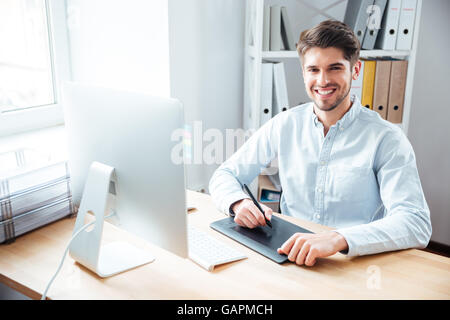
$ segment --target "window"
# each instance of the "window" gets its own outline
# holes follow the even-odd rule
[[[59,103],[58,85],[60,81],[69,79],[69,65],[67,45],[67,34],[64,1],[56,0],[1,0],[0,6],[0,136],[14,133],[63,123],[62,111]]]

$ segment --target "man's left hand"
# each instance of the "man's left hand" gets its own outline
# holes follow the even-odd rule
[[[330,232],[326,232],[317,234],[301,233],[296,233],[289,238],[281,247],[277,249],[279,254],[286,254],[289,260],[299,265],[313,266],[316,262],[316,258],[327,257],[333,255],[339,251],[348,249],[348,244],[344,237],[340,234],[331,230]]]

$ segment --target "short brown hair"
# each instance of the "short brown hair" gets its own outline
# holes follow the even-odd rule
[[[301,33],[299,41],[297,45],[297,50],[301,59],[307,50],[313,47],[325,48],[334,47],[342,50],[346,60],[350,61],[352,67],[359,58],[360,49],[360,45],[359,41],[351,28],[344,23],[336,20],[325,20],[314,27]]]

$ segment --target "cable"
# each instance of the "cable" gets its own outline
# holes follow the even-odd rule
[[[41,297],[41,300],[46,300],[47,293],[51,285],[61,269],[68,251],[69,251],[70,245],[75,238],[83,231],[96,222],[96,220],[95,220],[85,225],[76,232],[69,241],[68,245],[67,245],[60,263],[55,273],[49,282],[44,292]],[[109,218],[115,214],[114,212],[103,218],[105,219]]]

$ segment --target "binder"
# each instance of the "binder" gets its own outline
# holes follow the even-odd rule
[[[361,60],[361,68],[359,76],[357,79],[358,80],[352,80],[350,95],[356,95],[361,102],[362,96],[363,78],[365,61],[363,60]]]
[[[288,16],[286,7],[282,6],[281,9],[281,34],[285,50],[295,50],[295,44],[296,42],[292,33],[292,27]]]
[[[6,220],[0,221],[0,243],[5,243],[13,242],[15,238],[23,234],[72,214],[73,210],[73,207],[71,198],[66,198],[54,202],[48,205],[40,207],[31,211],[18,215]]]
[[[373,109],[373,94],[375,77],[376,61],[374,60],[366,60],[365,62],[363,78],[362,96],[361,101],[362,106],[366,107],[370,109]]]
[[[387,118],[387,113],[389,92],[391,65],[392,61],[388,60],[380,60],[376,62],[376,67],[374,89],[373,106],[373,110],[380,114],[381,117],[386,120]]]
[[[289,107],[287,87],[286,82],[285,71],[283,62],[278,62],[273,64],[273,72],[274,76],[273,78],[274,84],[273,82],[272,112],[273,116],[283,111],[286,111]]]
[[[379,28],[381,27],[381,22],[386,6],[387,0],[375,0],[373,5],[374,5],[372,12],[367,22],[367,28],[362,45],[362,49],[370,50],[374,49],[376,40],[379,32]]]
[[[366,26],[369,15],[367,12],[368,7],[373,4],[374,0],[348,0],[345,14],[344,19],[344,23],[348,25],[354,32],[360,43],[362,45],[366,30]]]
[[[263,29],[263,45],[262,50],[265,51],[269,51],[270,47],[270,17],[271,13],[269,4],[264,6]]]
[[[273,81],[273,63],[263,62],[261,66],[261,96],[260,107],[261,105],[260,114],[260,125],[262,125],[266,122],[271,119],[272,115],[272,103]]]
[[[376,48],[386,50],[395,50],[398,30],[399,20],[400,14],[401,0],[389,0],[383,17],[381,26],[378,37],[376,41]]]
[[[404,99],[406,83],[406,77],[407,73],[408,61],[406,60],[392,60],[389,91],[388,105],[387,120],[393,123],[402,123],[403,107]]]
[[[270,7],[270,50],[273,51],[280,51],[281,49],[281,10],[280,6],[276,5]]]
[[[399,50],[410,50],[412,46],[413,33],[414,29],[414,25],[416,13],[417,0],[402,0],[399,21],[399,27],[397,36],[396,49]]]
[[[68,198],[71,196],[69,184],[71,179],[62,177],[48,183],[38,185],[37,187],[12,196],[7,196],[0,200],[0,221],[3,220],[3,217],[8,215],[17,216],[25,213],[36,208],[42,207],[54,201]],[[4,183],[0,179],[0,183]]]
[[[70,187],[70,181],[68,165],[66,161],[52,163],[48,162],[44,164],[35,163],[31,162],[27,164],[27,157],[25,155],[24,166],[20,166],[4,172],[0,169],[0,243],[5,243],[13,242],[16,237],[34,229],[56,220],[74,213]],[[28,161],[34,161],[35,155],[31,154],[32,157]],[[17,155],[18,151],[13,151]]]

